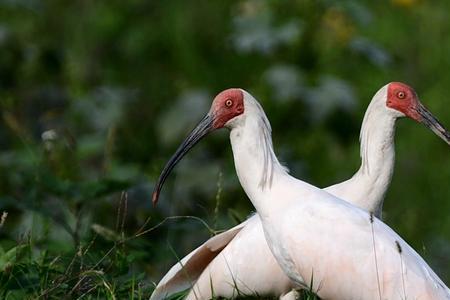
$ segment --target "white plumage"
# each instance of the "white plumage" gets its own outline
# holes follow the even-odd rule
[[[228,121],[227,125],[231,130],[230,136],[239,180],[261,217],[256,215],[234,228],[211,239],[183,259],[184,272],[193,272],[192,282],[201,273],[197,270],[188,268],[189,261],[208,250],[213,254],[209,255],[211,261],[200,275],[188,299],[209,299],[213,290],[215,296],[233,297],[239,294],[284,295],[293,287],[309,287],[309,283],[322,299],[437,299],[449,299],[449,290],[414,250],[387,226],[369,214],[315,187],[289,176],[274,155],[270,134],[270,126],[261,107],[251,95],[242,90],[244,95],[245,113]],[[380,214],[384,195],[391,178],[394,160],[393,138],[396,118],[404,115],[400,112],[386,107],[387,85],[375,95],[366,113],[361,132],[361,147],[362,165],[358,172],[348,181],[329,187],[328,191],[366,210]],[[162,280],[151,299],[158,299],[180,288],[190,287],[180,275],[180,265],[176,265]],[[270,248],[265,241],[262,228]],[[285,297],[293,297],[292,292]]]

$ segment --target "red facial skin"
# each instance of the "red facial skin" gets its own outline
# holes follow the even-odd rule
[[[405,84],[398,82],[393,82],[389,84],[388,89],[386,105],[391,108],[399,111],[403,113],[407,116],[416,121],[421,122],[423,117],[417,111],[420,103],[418,97],[416,93],[412,88]]]
[[[222,128],[227,122],[237,116],[242,114],[244,111],[244,97],[243,92],[239,89],[235,88],[231,88],[221,92],[215,98],[212,105],[211,111],[214,119],[213,124],[213,128],[216,129]]]

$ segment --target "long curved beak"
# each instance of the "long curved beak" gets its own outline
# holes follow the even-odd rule
[[[184,156],[188,151],[192,148],[206,135],[213,130],[213,119],[212,114],[208,113],[191,132],[178,148],[174,154],[167,163],[164,168],[160,175],[152,195],[152,201],[154,206],[156,205],[159,198],[159,195],[163,185],[170,173],[176,165]]]
[[[419,102],[419,104],[417,108],[416,109],[417,113],[423,118],[419,121],[422,123],[432,130],[435,134],[445,141],[446,143],[450,145],[450,133],[432,114],[428,109]]]

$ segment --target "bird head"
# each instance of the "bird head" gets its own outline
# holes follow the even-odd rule
[[[420,101],[418,96],[414,89],[404,83],[396,82],[392,82],[387,85],[386,101],[385,104],[387,108],[395,113],[397,117],[408,117],[418,122],[422,123],[450,145],[450,132],[444,128],[444,127]]]
[[[244,114],[244,97],[249,94],[240,89],[232,88],[223,91],[215,97],[212,103],[211,108],[204,118],[199,123],[190,133],[167,163],[162,172],[155,187],[152,197],[153,206],[157,204],[160,192],[165,181],[168,176],[177,163],[181,160],[188,151],[192,148],[205,136],[212,131],[225,127],[231,127],[232,123],[240,116]]]

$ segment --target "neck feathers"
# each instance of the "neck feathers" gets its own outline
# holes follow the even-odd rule
[[[284,172],[287,172],[287,169],[280,164],[274,152],[273,148],[273,144],[271,134],[271,127],[269,122],[266,116],[259,103],[255,103],[259,106],[260,112],[260,116],[258,123],[260,143],[262,151],[263,161],[263,167],[261,177],[258,185],[263,191],[266,187],[270,189],[272,185],[274,173],[275,169],[280,169]]]
[[[381,215],[382,206],[385,194],[389,186],[392,177],[395,161],[394,137],[395,133],[395,125],[396,117],[385,110],[384,102],[379,99],[373,99],[367,110],[362,124],[360,136],[360,144],[361,166],[358,172],[354,175],[352,179],[342,184],[354,185],[353,187],[357,192],[349,200],[354,204],[366,210],[374,212],[379,216]]]
[[[372,124],[376,121],[374,117],[372,112],[374,109],[375,104],[373,100],[369,105],[364,117],[361,128],[360,135],[360,148],[361,166],[360,171],[364,174],[370,174],[370,167],[369,156],[370,158],[369,150],[371,131],[371,127],[377,124]]]
[[[271,189],[277,174],[286,174],[287,170],[279,162],[274,152],[271,134],[271,126],[261,106],[257,101],[247,94],[245,98],[245,115],[241,117],[239,121],[232,126],[231,138],[237,171],[242,185],[252,186],[256,186],[260,190]]]
[[[394,155],[393,150],[396,117],[390,114],[386,109],[384,100],[386,91],[382,88],[374,97],[368,107],[362,123],[360,135],[360,148],[361,164],[360,173],[368,175],[378,175],[371,173],[378,172],[387,163],[388,165],[393,164]],[[391,160],[393,161],[384,161],[385,159]]]

